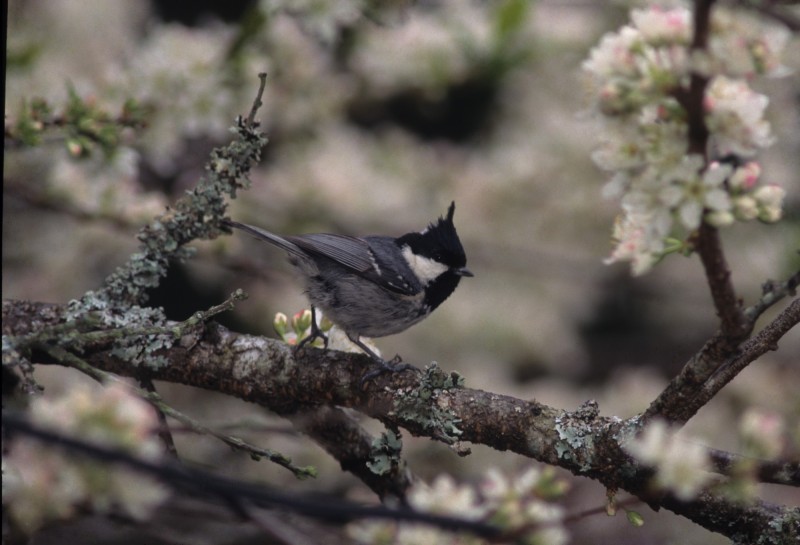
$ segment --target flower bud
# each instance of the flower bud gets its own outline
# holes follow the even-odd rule
[[[729,180],[730,189],[748,191],[752,189],[757,183],[761,173],[761,167],[756,161],[750,161],[741,167],[737,168]]]
[[[744,221],[751,220],[757,217],[759,212],[757,200],[750,196],[741,196],[733,199],[734,209],[736,216]]]
[[[273,322],[273,327],[276,333],[282,338],[284,338],[287,332],[288,322],[288,318],[283,312],[278,312],[275,316]]]
[[[734,216],[731,212],[724,210],[719,210],[710,212],[705,215],[705,221],[709,224],[713,226],[718,228],[728,226],[732,224],[735,220]]]
[[[292,321],[292,328],[297,335],[302,337],[302,334],[311,327],[312,315],[310,309],[305,309],[297,313],[293,316]]]

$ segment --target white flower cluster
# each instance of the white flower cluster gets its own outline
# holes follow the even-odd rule
[[[614,229],[615,249],[607,262],[630,261],[634,275],[647,272],[663,255],[678,248],[668,244],[669,239],[697,229],[704,220],[717,227],[752,218],[771,223],[780,219],[784,192],[780,187],[759,183],[760,168],[756,162],[740,163],[772,143],[769,125],[763,115],[769,99],[753,91],[745,78],[758,74],[780,75],[782,71],[778,56],[789,35],[781,28],[769,27],[753,19],[719,10],[713,11],[709,51],[690,52],[693,18],[685,6],[667,8],[653,7],[631,11],[631,24],[603,37],[582,66],[591,81],[594,107],[603,123],[601,145],[592,157],[601,168],[615,173],[605,189],[605,195],[621,198],[623,214]],[[686,112],[677,97],[687,94],[692,70],[710,78],[704,99],[705,119],[715,156],[738,158],[730,164],[707,163],[701,155],[688,155]]]
[[[70,458],[62,450],[20,437],[9,444],[9,451],[3,455],[3,504],[20,528],[30,534],[50,520],[67,518],[76,513],[78,507],[89,507],[98,512],[106,512],[115,507],[134,518],[145,519],[166,496],[166,490],[158,483],[130,470],[86,459]],[[132,394],[120,383],[99,390],[76,386],[63,396],[53,399],[42,397],[33,400],[30,407],[30,419],[38,425],[96,444],[125,449],[137,457],[154,460],[161,456],[162,450],[154,431],[158,425],[156,414],[148,404]]]
[[[409,504],[417,510],[442,515],[448,515],[471,521],[483,521],[511,531],[522,528],[530,529],[525,535],[516,539],[515,543],[531,545],[561,545],[567,542],[568,536],[562,524],[563,509],[549,500],[564,494],[566,483],[556,479],[552,468],[540,469],[532,467],[511,479],[492,467],[477,486],[458,484],[452,477],[445,475],[438,476],[431,485],[421,483],[413,487],[408,495]],[[465,533],[446,532],[433,526],[408,523],[400,524],[385,522],[364,522],[351,525],[348,529],[351,536],[359,543],[369,544],[420,545],[481,545],[488,542],[478,537]]]
[[[322,0],[260,0],[259,5],[260,11],[268,17],[280,16],[281,12],[290,12],[303,16],[298,18],[307,31],[327,44],[333,44],[336,39],[339,27],[353,24],[360,18],[368,3],[364,0],[340,0],[333,2]]]
[[[95,156],[78,162],[64,154],[52,154],[53,163],[50,172],[51,196],[59,199],[64,203],[98,215],[123,219],[133,224],[142,224],[163,211],[167,203],[164,195],[153,192],[144,192],[138,182],[139,172],[138,167],[139,153],[130,147],[120,147],[110,158]]]
[[[488,57],[494,45],[490,18],[478,3],[455,0],[445,0],[439,10],[411,10],[403,24],[392,26],[374,26],[364,37],[351,62],[354,71],[363,74],[365,83],[371,87],[371,91],[378,96],[387,95],[411,85],[427,95],[435,96],[451,83],[463,79],[475,65],[477,59]]]
[[[655,485],[660,489],[672,491],[678,499],[687,501],[693,499],[712,478],[710,462],[706,449],[701,445],[681,440],[673,433],[665,422],[657,420],[647,427],[641,435],[627,444],[625,448],[630,454],[644,464],[655,469]]]
[[[108,83],[123,97],[133,96],[143,103],[159,108],[155,115],[150,116],[148,126],[141,140],[144,154],[158,171],[164,174],[172,174],[175,167],[175,158],[181,155],[187,138],[211,137],[220,138],[224,136],[237,112],[237,97],[226,83],[226,52],[233,35],[232,30],[225,27],[216,27],[198,33],[179,25],[162,25],[154,28],[130,62],[111,66],[108,70]]]

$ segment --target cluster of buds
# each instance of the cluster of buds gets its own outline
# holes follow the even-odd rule
[[[275,331],[284,342],[293,346],[297,345],[311,334],[312,328],[312,312],[308,309],[304,309],[294,314],[290,320],[285,313],[279,312],[275,315],[273,322],[273,327]],[[317,313],[320,317],[317,325],[324,333],[329,331],[332,327],[332,323]],[[315,339],[312,344],[321,348],[322,344],[321,339]]]
[[[684,6],[665,8],[655,6],[631,11],[631,24],[605,36],[582,66],[592,85],[593,108],[602,122],[601,146],[592,157],[600,167],[613,173],[604,194],[621,199],[623,213],[614,231],[616,247],[607,262],[630,261],[635,275],[645,273],[664,255],[681,246],[670,244],[670,238],[685,238],[705,221],[715,226],[729,225],[736,220],[758,219],[769,223],[780,220],[784,189],[760,182],[760,166],[750,158],[773,141],[764,113],[769,99],[751,89],[747,81],[758,74],[780,75],[784,72],[778,57],[789,36],[786,31],[741,14],[715,9],[712,16],[708,50],[690,48],[693,29],[692,13]],[[703,102],[710,154],[727,160],[708,163],[702,155],[689,155],[687,113],[680,98],[688,95],[692,73],[709,78]]]
[[[290,320],[285,313],[278,312],[273,321],[273,328],[282,340],[288,344],[296,346],[311,334],[312,328],[312,313],[308,308],[294,314]],[[325,334],[328,340],[327,348],[334,350],[359,353],[363,351],[348,338],[344,331],[337,327],[317,309],[315,313],[317,318],[317,326],[321,332]],[[380,355],[380,351],[369,339],[361,338],[361,342],[367,345],[375,353]],[[317,347],[323,347],[324,340],[317,338],[310,345]]]
[[[466,520],[486,522],[516,535],[514,543],[530,545],[562,545],[568,541],[568,535],[562,523],[563,509],[553,502],[566,492],[566,483],[556,477],[553,468],[542,469],[531,467],[518,475],[508,477],[496,469],[489,469],[483,479],[475,485],[457,483],[451,476],[440,475],[429,485],[422,483],[417,484],[408,492],[409,505],[420,511],[456,517]],[[431,526],[410,523],[378,522],[368,521],[349,526],[349,533],[357,542],[372,545],[384,544],[409,545],[441,544],[480,545],[487,543],[484,539],[465,533],[448,532]]]

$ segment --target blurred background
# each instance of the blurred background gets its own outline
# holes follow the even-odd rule
[[[70,85],[83,98],[117,112],[129,96],[150,108],[147,128],[129,133],[116,153],[76,160],[57,137],[34,149],[5,149],[3,179],[3,297],[63,303],[96,287],[137,248],[136,230],[197,182],[212,148],[226,143],[235,116],[247,113],[257,90],[259,71],[269,73],[260,120],[271,140],[247,190],[231,203],[231,217],[279,233],[328,232],[397,235],[422,228],[456,202],[455,221],[474,275],[425,322],[399,335],[376,341],[382,352],[422,366],[431,361],[465,375],[466,385],[539,401],[570,410],[593,397],[604,415],[630,416],[642,410],[717,327],[699,260],[672,255],[645,277],[632,278],[624,265],[604,266],[618,204],[600,198],[606,176],[589,159],[598,130],[586,112],[588,100],[579,65],[602,35],[626,23],[628,5],[621,2],[569,1],[391,1],[251,0],[181,2],[128,0],[10,0],[5,104],[7,121],[35,96],[64,105]],[[280,251],[238,233],[198,244],[197,258],[175,266],[150,301],[176,320],[218,303],[240,286],[251,296],[218,321],[239,331],[270,336],[275,312],[294,313],[307,306],[300,284]],[[776,225],[738,224],[722,231],[735,282],[747,305],[755,301],[765,279],[784,279],[800,265],[800,141],[797,75],[756,81],[754,87],[771,98],[768,112],[776,142],[763,157],[764,179],[787,188],[785,220]],[[240,477],[371,500],[371,493],[314,445],[256,407],[203,391],[162,384],[165,399],[211,426],[240,424],[239,435],[321,469],[317,481],[297,483],[280,468],[250,460],[209,439],[178,435],[178,449],[189,461]],[[797,423],[800,335],[795,329],[781,343],[781,351],[766,355],[734,381],[684,430],[688,440],[735,451],[737,418],[750,406],[775,411]],[[575,544],[591,536],[593,543],[724,543],[719,538],[679,518],[640,506],[647,525],[635,530],[621,517],[593,516],[570,526]],[[411,469],[425,479],[445,470],[464,480],[477,479],[489,465],[513,471],[532,461],[474,445],[472,456],[460,458],[442,444],[404,437]],[[568,511],[602,506],[606,492],[593,482],[564,475],[572,483]],[[51,392],[84,378],[71,371],[42,369],[36,373]],[[783,61],[796,72],[800,65],[800,41],[793,35]],[[776,486],[764,492],[775,501],[800,503]],[[224,543],[201,531],[197,542]],[[382,426],[364,421],[375,434]]]

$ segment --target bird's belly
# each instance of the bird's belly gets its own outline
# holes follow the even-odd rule
[[[428,313],[424,307],[422,292],[413,296],[402,295],[387,291],[375,284],[364,281],[348,283],[337,282],[335,288],[331,284],[310,278],[307,288],[307,294],[312,305],[320,309],[327,318],[351,336],[380,337],[399,333],[422,320]]]

